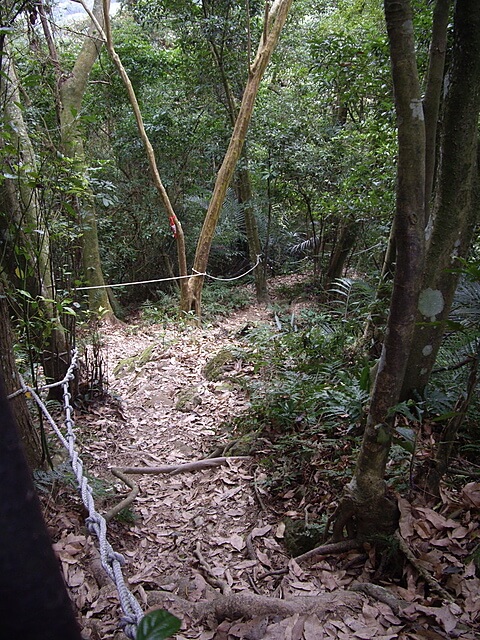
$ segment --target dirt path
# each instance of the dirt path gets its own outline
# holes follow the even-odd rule
[[[116,412],[108,407],[97,407],[89,417],[87,460],[89,472],[112,483],[124,494],[127,489],[108,472],[109,467],[175,465],[203,458],[211,452],[217,437],[229,438],[220,432],[222,421],[240,413],[249,405],[242,388],[224,381],[207,381],[202,370],[219,350],[238,346],[237,334],[246,324],[270,322],[270,315],[266,309],[252,308],[237,313],[218,326],[205,329],[192,327],[180,329],[158,326],[110,328],[102,332],[102,349],[108,364],[109,392],[119,403]],[[282,561],[282,546],[273,536],[274,528],[265,518],[256,499],[250,460],[233,459],[226,466],[169,477],[165,475],[136,476],[141,492],[132,505],[136,524],[123,527],[112,523],[115,550],[124,554],[128,560],[126,571],[131,586],[143,606],[147,604],[149,590],[177,589],[180,582],[194,599],[202,598],[208,589],[199,562],[197,545],[213,576],[236,591],[251,588],[252,568],[268,570],[272,568],[271,551]],[[100,590],[89,577],[87,568],[81,571],[73,561],[83,552],[93,559],[96,582],[103,582],[94,550],[88,548],[91,541],[67,531],[56,546],[62,557],[70,585],[76,594],[76,602],[91,620],[85,619],[88,634],[94,626],[104,640],[115,636],[117,608],[113,603],[115,596],[108,582]],[[246,546],[249,533],[256,541],[261,560],[249,558]],[[200,629],[190,628],[184,638],[199,638]]]

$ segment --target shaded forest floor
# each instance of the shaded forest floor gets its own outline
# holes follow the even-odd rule
[[[220,467],[175,475],[160,474],[135,476],[141,490],[131,507],[109,523],[108,534],[112,547],[126,557],[125,575],[132,590],[144,608],[160,604],[182,618],[182,628],[176,637],[227,640],[354,638],[366,639],[480,638],[479,583],[471,553],[479,544],[480,484],[471,482],[461,489],[444,488],[442,504],[435,509],[401,499],[401,535],[417,560],[389,567],[390,583],[382,579],[386,568],[401,552],[379,554],[370,545],[337,554],[319,555],[301,563],[291,558],[285,548],[286,522],[307,518],[309,506],[290,491],[272,501],[267,490],[267,474],[254,457],[233,457]],[[207,379],[204,368],[221,349],[237,349],[246,325],[275,324],[272,312],[267,308],[252,306],[202,328],[165,323],[149,325],[139,322],[101,329],[100,347],[108,371],[109,400],[76,409],[77,445],[91,481],[98,510],[104,513],[129,492],[110,472],[111,467],[177,465],[207,457],[218,445],[236,437],[224,431],[224,423],[249,408],[248,394],[238,380],[258,375],[252,366],[237,359],[217,380]],[[44,499],[46,516],[72,597],[78,610],[85,639],[124,638],[117,628],[121,614],[115,589],[102,570],[94,542],[85,529],[82,503],[68,483],[58,481]],[[252,610],[254,619],[217,620],[187,603],[211,602],[220,591],[227,597],[254,593],[258,599],[237,606]],[[339,450],[332,445],[330,460],[315,478],[321,493],[334,506],[339,495],[329,482],[338,462]],[[300,607],[287,613],[278,611],[259,596],[293,599]],[[314,609],[302,605],[306,596],[317,599]],[[380,586],[363,589],[358,584]],[[261,600],[266,607],[255,608]]]

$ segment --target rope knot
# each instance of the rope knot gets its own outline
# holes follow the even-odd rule
[[[86,526],[90,533],[94,533],[98,535],[100,531],[101,527],[102,517],[97,513],[91,513],[85,520]]]
[[[111,565],[114,562],[118,562],[121,566],[125,566],[126,562],[125,558],[122,554],[112,549],[108,551],[107,556],[108,559]]]

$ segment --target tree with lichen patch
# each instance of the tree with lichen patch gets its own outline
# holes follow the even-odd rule
[[[432,211],[427,228],[427,251],[425,260],[425,225],[427,218],[431,163],[432,143],[426,144],[425,131],[436,125],[431,118],[424,119],[425,106],[420,99],[410,0],[385,0],[384,4],[390,47],[398,127],[397,199],[395,220],[396,266],[387,332],[372,392],[369,416],[353,479],[347,487],[336,513],[333,534],[334,539],[340,539],[346,527],[348,534],[363,538],[375,534],[393,532],[397,522],[397,510],[394,500],[388,497],[384,477],[391,443],[395,407],[401,397],[425,385],[428,380],[445,327],[458,277],[450,268],[456,265],[458,256],[465,255],[470,245],[478,204],[477,130],[480,105],[480,5],[474,0],[460,0],[456,3],[454,18],[454,41],[451,66],[447,78],[436,190]],[[424,325],[418,321],[441,321]],[[437,100],[441,96],[437,86]]]
[[[460,0],[455,4],[454,41],[451,66],[445,78],[445,99],[436,186],[431,215],[426,230],[427,239],[426,260],[418,306],[415,331],[403,383],[402,398],[411,397],[414,392],[422,394],[429,379],[443,337],[459,277],[459,258],[467,257],[479,216],[480,196],[478,157],[478,124],[480,109],[480,4],[474,0]]]
[[[385,0],[385,14],[389,39],[398,128],[397,186],[395,221],[397,256],[394,284],[386,335],[372,394],[369,415],[354,475],[347,487],[336,512],[333,533],[334,540],[341,539],[345,527],[349,535],[364,538],[376,533],[389,533],[395,530],[397,523],[397,504],[387,496],[384,477],[392,438],[393,421],[392,408],[397,404],[413,334],[417,301],[423,267],[424,249],[425,128],[416,60],[412,16],[409,0]]]

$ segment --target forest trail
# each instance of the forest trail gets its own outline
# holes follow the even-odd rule
[[[224,466],[187,473],[133,476],[141,489],[125,519],[113,519],[108,526],[109,541],[127,560],[124,572],[131,590],[144,610],[157,604],[177,614],[183,621],[177,640],[198,638],[208,640],[347,639],[473,638],[477,637],[456,603],[428,608],[410,571],[408,589],[388,585],[393,602],[409,603],[409,625],[384,601],[350,590],[354,581],[370,583],[375,573],[374,550],[362,549],[317,558],[312,565],[290,559],[284,547],[285,518],[302,519],[305,515],[301,504],[295,512],[286,492],[284,509],[277,515],[262,487],[267,477],[250,458],[231,458]],[[252,306],[214,324],[201,327],[135,323],[101,329],[101,352],[108,370],[110,402],[93,404],[86,412],[76,411],[77,447],[92,485],[98,510],[104,514],[128,494],[128,490],[109,470],[114,467],[177,465],[208,457],[218,443],[227,443],[233,434],[222,433],[222,423],[246,410],[249,400],[239,379],[256,375],[251,365],[236,357],[226,366],[220,379],[206,379],[205,367],[219,351],[241,349],[242,330],[257,325],[276,325],[271,309]],[[101,567],[95,541],[85,530],[81,503],[71,486],[60,486],[47,504],[46,515],[69,589],[79,613],[85,639],[93,640],[125,639],[118,626],[122,615],[116,590]],[[179,608],[178,598],[194,603],[212,600],[219,592],[234,594],[253,593],[301,602],[305,597],[333,599],[340,593],[338,601],[326,603],[321,614],[260,615],[251,620],[216,623]],[[462,541],[450,538],[453,522],[424,507],[415,514],[404,500],[402,535],[431,536],[443,550]],[[463,598],[474,619],[479,582],[466,567],[462,584]],[[457,527],[458,536],[474,535],[477,525],[473,518],[469,527]],[[113,485],[118,490],[113,497],[109,491]]]
[[[206,380],[203,368],[219,351],[239,347],[238,333],[244,327],[273,321],[272,314],[264,307],[255,306],[237,312],[217,325],[205,327],[164,325],[124,325],[102,328],[100,334],[101,350],[108,372],[108,389],[115,402],[97,406],[77,420],[87,473],[114,485],[124,496],[129,490],[108,471],[112,467],[174,465],[195,461],[209,455],[218,439],[228,442],[229,435],[220,433],[222,421],[241,413],[249,405],[244,390],[237,384],[228,384],[228,369],[220,380]],[[113,522],[109,525],[112,547],[127,558],[126,574],[132,589],[143,607],[148,605],[147,592],[161,589],[178,591],[179,586],[195,600],[204,597],[209,588],[199,566],[198,550],[212,571],[210,577],[229,585],[234,590],[251,589],[251,569],[267,571],[272,568],[271,552],[282,565],[282,547],[274,537],[274,525],[267,520],[255,496],[252,460],[233,458],[225,466],[172,476],[166,474],[135,476],[141,491],[131,506],[136,523],[124,525]],[[85,634],[104,639],[114,637],[121,612],[115,602],[115,589],[102,575],[92,541],[66,527],[55,547],[64,564],[64,571],[78,607],[85,612]],[[256,540],[260,561],[249,557],[246,546],[248,536]],[[117,495],[113,501],[100,499],[99,511],[105,511],[123,497]],[[242,362],[238,360],[233,364],[235,376],[241,375]],[[81,554],[91,559],[90,566],[80,568]],[[184,637],[199,637],[199,629],[190,629]]]

